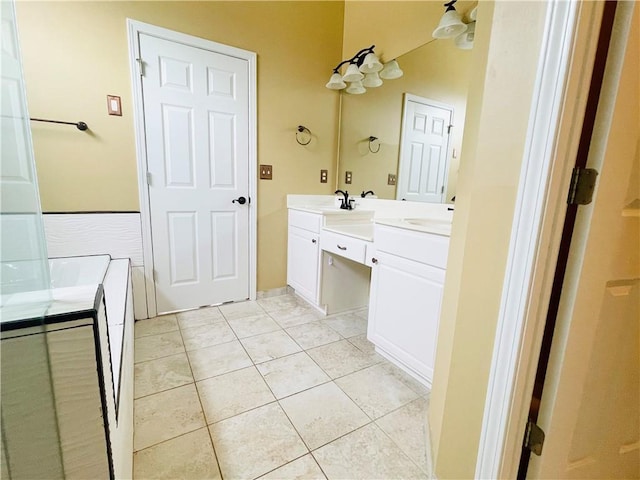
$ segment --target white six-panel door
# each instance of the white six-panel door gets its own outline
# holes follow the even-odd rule
[[[249,298],[249,68],[247,60],[140,33],[138,38],[142,65],[142,87],[144,110],[148,177],[148,186],[157,313],[160,313]],[[246,197],[247,203],[232,202],[240,197]]]
[[[444,196],[448,171],[449,129],[452,123],[453,107],[446,106],[411,94],[405,94],[405,99],[400,148],[399,175],[397,193],[397,199],[401,200],[440,203],[444,201]]]

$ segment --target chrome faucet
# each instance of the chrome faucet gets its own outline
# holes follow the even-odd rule
[[[367,191],[363,191],[360,195],[363,199],[364,198],[369,194],[374,195],[376,194],[371,190]]]
[[[348,191],[337,190],[333,193],[338,194],[342,194],[344,198],[339,199],[341,202],[340,209],[351,210],[353,209],[353,205],[354,201],[353,199],[349,199],[349,196]]]

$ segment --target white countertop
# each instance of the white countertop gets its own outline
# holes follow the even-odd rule
[[[446,236],[451,236],[451,223],[445,220],[441,220],[426,218],[388,218],[386,219],[375,219],[374,222],[378,224],[400,228],[417,231]]]
[[[373,242],[373,223],[422,232],[446,236],[450,236],[453,211],[449,210],[451,205],[364,198],[356,198],[356,208],[352,210],[343,210],[338,207],[338,197],[331,195],[287,195],[287,208],[326,216],[323,229]]]
[[[350,210],[342,209],[329,205],[295,205],[287,207],[290,209],[304,211],[310,213],[320,214],[327,215],[352,215],[355,213],[361,213],[365,212],[370,213],[370,210],[356,209]]]

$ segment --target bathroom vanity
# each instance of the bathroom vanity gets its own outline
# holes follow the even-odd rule
[[[376,346],[377,351],[429,387],[432,383],[436,344],[451,226],[452,214],[445,205],[422,204],[373,199],[359,199],[355,210],[341,210],[333,203],[335,197],[290,195],[288,199],[289,214],[288,283],[298,294],[323,313],[333,314],[369,305],[367,338]]]

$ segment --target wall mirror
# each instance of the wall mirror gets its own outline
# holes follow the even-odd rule
[[[438,106],[450,106],[453,110],[452,126],[448,137],[447,174],[444,179],[444,190],[438,198],[405,198],[409,200],[450,202],[455,195],[466,108],[467,95],[471,70],[472,51],[457,48],[453,40],[432,40],[413,50],[400,56],[397,60],[404,73],[402,78],[386,81],[379,88],[369,88],[365,94],[357,95],[341,93],[340,152],[338,170],[338,187],[355,195],[371,190],[380,198],[396,199],[399,190],[389,175],[398,176],[400,150],[403,110],[406,94],[430,100]],[[345,182],[346,172],[350,172],[351,184]],[[371,149],[370,137],[377,137]],[[405,160],[410,152],[403,152]]]

